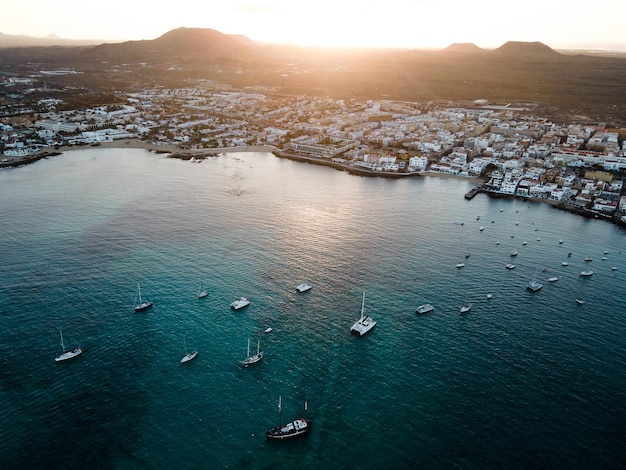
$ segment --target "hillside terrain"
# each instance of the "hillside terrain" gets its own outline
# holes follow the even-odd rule
[[[236,89],[253,87],[277,94],[299,94],[348,99],[388,99],[426,102],[436,100],[466,100],[485,99],[492,103],[531,102],[539,104],[534,113],[559,121],[607,122],[616,126],[626,126],[626,55],[566,54],[558,52],[539,42],[509,42],[494,50],[484,50],[472,44],[454,44],[440,51],[408,50],[368,50],[326,49],[259,45],[241,35],[227,35],[211,29],[179,28],[152,40],[68,47],[11,47],[0,49],[0,69],[4,74],[28,76],[43,70],[69,68],[81,73],[45,77],[50,89],[66,86],[87,88],[97,94],[156,86],[187,87],[203,81],[226,83]]]

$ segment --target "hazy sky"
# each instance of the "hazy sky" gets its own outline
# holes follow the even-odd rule
[[[255,41],[319,46],[394,47],[409,48],[445,47],[455,42],[471,42],[483,48],[498,47],[508,40],[525,41],[540,41],[554,48],[598,48],[626,50],[626,0],[606,0],[598,3],[575,0],[528,0],[517,2],[505,2],[501,0],[383,0],[379,1],[323,0],[178,0],[169,2],[136,0],[108,0],[100,3],[89,0],[1,0],[0,33],[43,37],[53,34],[63,38],[82,39],[123,40],[153,39],[178,26],[212,28],[225,33],[242,34]]]

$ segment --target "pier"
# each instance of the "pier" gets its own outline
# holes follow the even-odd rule
[[[464,196],[466,200],[471,200],[477,194],[484,191],[484,185],[481,184],[473,188],[469,191]]]

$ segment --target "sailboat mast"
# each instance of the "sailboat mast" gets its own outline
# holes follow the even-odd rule
[[[138,282],[138,290],[139,300],[139,304],[143,303],[142,302],[141,295],[140,287],[140,284]]]
[[[282,427],[282,409],[281,402],[282,396],[279,396],[278,408],[279,412],[279,427]]]
[[[61,338],[62,351],[65,352],[64,344],[63,339],[62,332],[60,329],[60,340]]]
[[[364,304],[365,294],[365,290],[363,293],[362,303],[361,316],[362,320],[364,317]]]

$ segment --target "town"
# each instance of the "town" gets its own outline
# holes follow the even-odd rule
[[[133,141],[153,148],[176,149],[198,158],[210,152],[256,147],[270,149],[279,156],[298,157],[372,176],[404,177],[428,174],[442,174],[476,179],[480,184],[466,199],[481,191],[500,197],[519,197],[546,201],[558,207],[590,217],[603,218],[626,227],[626,196],[622,185],[626,170],[626,128],[611,128],[606,124],[555,123],[532,114],[538,104],[530,102],[491,103],[486,100],[415,102],[318,98],[303,95],[287,96],[270,87],[257,87],[237,90],[226,84],[200,79],[187,88],[156,87],[139,91],[115,93],[115,103],[92,106],[70,106],[61,98],[33,98],[46,95],[45,76],[78,73],[64,69],[43,72],[38,76],[2,78],[0,104],[0,168],[23,165],[49,155],[55,150]]]

